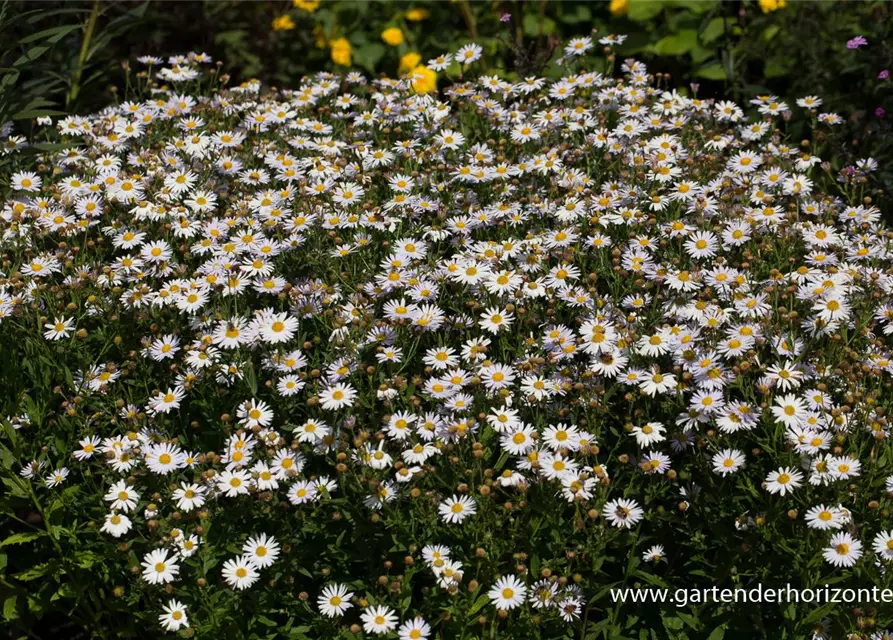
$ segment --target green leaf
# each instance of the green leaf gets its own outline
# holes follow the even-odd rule
[[[0,80],[0,88],[10,86],[14,84],[19,79],[20,71],[14,69],[10,71],[4,70],[3,73],[2,80]]]
[[[689,53],[692,59],[692,63],[698,64],[703,62],[708,59],[712,57],[713,51],[699,45],[692,49]]]
[[[556,28],[556,23],[551,18],[545,17],[541,19],[535,14],[529,13],[523,17],[523,33],[529,37],[537,37],[541,35],[549,35],[555,32]]]
[[[837,603],[831,602],[824,605],[813,610],[803,621],[804,624],[811,624],[827,616],[835,607]]]
[[[592,18],[591,12],[587,6],[580,4],[582,5],[577,5],[574,11],[568,11],[561,16],[562,21],[569,24],[573,24],[583,22],[590,22]]]
[[[629,0],[628,17],[632,20],[638,22],[643,22],[651,19],[660,14],[666,4],[660,0]]]
[[[697,70],[694,75],[698,77],[710,80],[726,80],[727,78],[726,74],[721,64],[714,62]]]
[[[62,584],[59,589],[50,599],[51,603],[61,599],[72,598],[76,596],[77,592],[75,588],[70,581]]]
[[[23,14],[19,17],[28,18],[24,21],[30,24],[35,24],[50,17],[67,14],[89,14],[91,9],[81,8],[66,8],[51,11],[47,11],[43,9],[37,10]]]
[[[700,33],[700,37],[703,42],[708,43],[712,42],[725,33],[726,27],[726,20],[720,17],[711,19]]]
[[[23,108],[28,110],[54,106],[56,106],[56,102],[43,97],[38,96],[30,100]],[[43,86],[39,83],[35,84],[31,82],[26,82],[22,84],[23,88],[39,88]]]
[[[685,54],[692,50],[697,44],[697,31],[693,29],[683,29],[676,34],[668,36],[658,41],[655,45],[655,52],[661,55],[668,55],[672,56]]]
[[[41,577],[50,571],[51,567],[51,563],[42,563],[24,571],[14,575],[17,580],[24,581],[30,581]]]
[[[64,150],[76,145],[76,142],[64,142],[60,143],[41,143],[33,144],[30,148],[48,152]]]
[[[717,4],[714,0],[670,0],[666,5],[675,8],[684,9],[696,14],[708,12]]]
[[[666,630],[671,631],[678,631],[683,629],[685,625],[683,621],[678,617],[662,617],[663,623]]]
[[[76,563],[79,567],[85,569],[89,569],[102,559],[99,555],[89,552],[83,552],[77,556]]]
[[[386,50],[383,44],[376,42],[372,42],[365,45],[355,48],[353,56],[357,64],[372,72],[385,54]]]
[[[13,67],[19,67],[27,63],[35,61],[50,49],[50,46],[46,45],[40,45],[31,48],[27,51],[13,63]]]
[[[767,42],[774,38],[776,34],[780,31],[780,26],[776,25],[769,25],[763,32],[762,36],[763,40]]]
[[[720,626],[713,630],[709,636],[708,636],[707,640],[723,640],[725,633],[726,626]]]
[[[16,480],[12,478],[4,477],[2,480],[3,484],[6,485],[9,495],[20,498],[26,498],[30,496]]]
[[[18,41],[18,44],[25,44],[45,39],[46,41],[54,44],[59,42],[64,36],[71,32],[83,28],[79,23],[72,25],[65,25],[51,28],[39,31]]]
[[[41,537],[41,532],[21,532],[8,537],[0,543],[0,547],[4,547],[9,546],[26,543]]]
[[[469,610],[467,615],[470,617],[476,615],[489,601],[489,597],[485,594],[481,594],[477,599]]]
[[[45,116],[63,116],[68,115],[63,111],[44,109],[34,109],[32,110],[26,110],[20,111],[10,116],[10,119],[17,120],[34,119]]]
[[[95,52],[106,48],[111,40],[120,36],[129,30],[139,25],[149,4],[148,0],[140,6],[113,20],[95,37],[93,44],[87,52],[86,60],[91,60]]]
[[[679,611],[677,613],[678,617],[690,627],[694,630],[698,630],[701,625],[696,617],[686,613]]]
[[[21,156],[25,157],[38,155],[45,152],[52,151],[59,151],[76,146],[76,142],[68,142],[64,143],[41,143],[32,145],[19,152]]]
[[[670,586],[663,580],[657,576],[648,573],[643,571],[636,570],[631,574],[649,583],[661,588],[670,590]]]
[[[3,610],[3,615],[5,620],[10,621],[14,620],[17,616],[16,606],[17,602],[17,596],[13,595],[5,599]]]

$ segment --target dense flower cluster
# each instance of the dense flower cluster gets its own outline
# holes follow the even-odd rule
[[[292,526],[322,509],[398,529],[417,580],[434,599],[481,587],[480,615],[510,611],[581,624],[598,575],[534,575],[512,552],[479,569],[490,553],[474,521],[505,527],[532,513],[568,513],[567,532],[582,530],[626,554],[633,538],[698,514],[704,486],[725,488],[733,525],[743,533],[765,524],[769,510],[801,534],[817,529],[815,555],[838,567],[882,571],[893,559],[893,533],[878,507],[893,483],[881,470],[889,454],[885,396],[893,366],[893,283],[890,235],[858,189],[875,164],[869,159],[843,174],[838,185],[809,146],[788,146],[781,132],[789,106],[768,95],[755,99],[756,120],[732,102],[711,102],[657,87],[642,62],[624,61],[621,76],[580,69],[594,40],[580,37],[566,47],[568,74],[558,79],[466,78],[482,49],[473,44],[428,65],[441,72],[458,62],[462,75],[439,96],[413,91],[413,81],[318,74],[297,88],[266,92],[256,83],[199,91],[207,55],[143,60],[161,82],[150,97],[56,123],[70,147],[29,166],[25,138],[7,135],[5,150],[18,163],[1,214],[5,273],[0,285],[2,333],[58,360],[58,418],[75,426],[69,442],[47,436],[21,396],[11,424],[34,444],[19,473],[42,491],[59,491],[77,479],[98,523],[82,537],[106,537],[134,555],[115,560],[123,582],[128,565],[141,575],[161,626],[172,632],[200,622],[197,578],[221,589],[264,590],[291,558],[318,582],[303,616],[406,638],[429,638],[436,623],[414,599],[402,607],[359,577],[319,569],[292,538]],[[682,537],[635,553],[656,569],[687,548]],[[798,102],[826,129],[841,121],[810,96]]]

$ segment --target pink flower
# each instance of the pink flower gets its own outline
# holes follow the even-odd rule
[[[888,79],[889,75],[889,71],[886,69],[882,69],[879,73],[877,77],[878,79],[883,80]]]
[[[864,46],[868,44],[867,39],[863,36],[859,35],[847,41],[846,45],[848,49],[857,49],[861,46]]]

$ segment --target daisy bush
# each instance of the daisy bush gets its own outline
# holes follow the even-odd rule
[[[562,78],[527,77],[515,83],[476,72],[482,47],[469,44],[394,79],[320,73],[287,90],[248,83],[228,89],[208,55],[147,58],[142,92],[92,115],[65,117],[30,140],[5,127],[0,320],[4,540],[0,544],[5,619],[22,631],[67,623],[98,637],[303,638],[511,638],[822,637],[878,638],[893,619],[883,603],[641,604],[611,597],[616,588],[892,587],[893,536],[890,425],[893,320],[891,235],[864,189],[875,160],[835,169],[821,159],[842,116],[824,111],[815,95],[787,105],[771,95],[754,100],[755,119],[731,102],[705,100],[671,87],[636,60],[616,60],[610,52],[623,36],[575,39],[566,45]],[[784,126],[795,109],[814,122],[812,138],[788,141]],[[452,70],[436,94],[429,75]]]

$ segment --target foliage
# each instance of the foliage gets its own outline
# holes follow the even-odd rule
[[[635,61],[616,62],[622,36],[562,43],[558,77],[509,82],[493,77],[483,49],[463,48],[438,72],[443,92],[421,95],[412,80],[315,74],[284,90],[249,82],[230,88],[208,56],[191,54],[164,64],[145,56],[120,105],[37,129],[33,139],[74,148],[29,155],[29,140],[10,136],[0,224],[3,276],[0,285],[0,381],[3,422],[0,569],[5,620],[23,633],[41,635],[61,620],[99,638],[156,637],[164,608],[185,604],[189,624],[178,633],[203,638],[358,638],[370,606],[386,606],[405,624],[422,615],[437,638],[586,638],[807,637],[821,624],[838,634],[878,631],[893,620],[883,606],[799,603],[652,605],[617,602],[612,587],[891,586],[890,465],[891,235],[867,197],[873,162],[832,169],[817,153],[833,153],[838,116],[806,104],[809,146],[800,147],[784,134],[796,106],[765,99],[751,120],[735,104],[688,97]],[[275,537],[279,550],[268,567],[258,554],[242,569],[261,573],[258,582],[238,591],[225,570],[260,533]],[[317,598],[333,582],[354,594],[344,618],[322,616]],[[517,606],[497,607],[503,577],[514,576],[530,590]],[[437,546],[462,568],[437,560]],[[174,561],[180,573],[161,577]]]
[[[128,5],[129,11],[120,13],[120,5],[96,3],[80,6],[75,4],[55,9],[30,9],[18,3],[4,2],[0,8],[0,34],[3,44],[0,54],[1,73],[0,78],[0,121],[32,120],[41,116],[64,115],[64,109],[81,105],[81,92],[94,90],[96,82],[110,75],[108,51],[113,40],[121,38],[147,19],[148,3]]]
[[[108,55],[111,42],[127,34],[145,19],[148,4],[115,5],[96,2],[85,6],[70,5],[57,8],[31,8],[29,4],[4,1],[0,6],[0,130],[5,139],[15,126],[17,131],[30,131],[35,119],[63,116],[71,109],[83,106],[83,94],[90,96],[102,80],[109,77],[112,63]],[[49,151],[53,145],[44,141],[31,146],[31,151]],[[0,154],[0,170],[4,169],[6,159]]]

